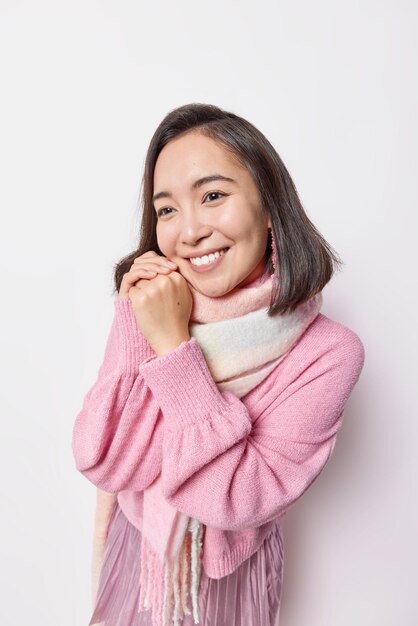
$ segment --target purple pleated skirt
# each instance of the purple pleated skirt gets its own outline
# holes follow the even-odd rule
[[[258,550],[240,565],[235,571],[220,579],[208,578],[202,566],[201,571],[198,595],[200,626],[278,626],[284,561],[284,552],[281,520],[278,520]],[[95,604],[88,626],[152,626],[150,609],[138,612],[141,544],[141,532],[129,522],[118,504],[112,515],[107,535]],[[193,615],[185,615],[181,624],[185,626],[194,626]]]

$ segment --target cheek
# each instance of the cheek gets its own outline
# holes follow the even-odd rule
[[[174,252],[175,246],[175,238],[169,229],[163,227],[157,224],[156,232],[157,240],[160,250],[166,255],[170,255]]]
[[[257,215],[257,208],[236,197],[235,201],[230,203],[223,208],[221,213],[217,217],[217,227],[227,236],[234,240],[247,239],[252,238],[260,229],[260,221]]]

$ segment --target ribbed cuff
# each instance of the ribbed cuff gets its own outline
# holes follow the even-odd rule
[[[168,428],[174,430],[212,416],[216,413],[220,414],[231,409],[229,403],[221,394],[210,372],[202,350],[196,338],[192,337],[188,340],[184,341],[171,351],[161,356],[152,356],[144,360],[140,366],[140,372],[162,410]]]
[[[151,356],[156,354],[138,327],[137,321],[132,307],[132,303],[130,299],[114,299],[115,314],[119,332],[121,344],[121,364],[124,370],[128,373],[138,373],[140,363]]]

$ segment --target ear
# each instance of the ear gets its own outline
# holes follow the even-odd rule
[[[272,224],[271,219],[269,216],[267,223],[268,228],[272,228]]]

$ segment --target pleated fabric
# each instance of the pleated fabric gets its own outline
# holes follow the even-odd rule
[[[277,521],[259,549],[239,566],[234,572],[220,579],[208,578],[202,566],[199,590],[199,606],[200,626],[279,626],[280,604],[284,564],[284,551],[281,519]],[[139,593],[141,541],[141,532],[129,522],[118,504],[111,518],[106,542],[95,604],[88,626],[152,626],[150,609],[138,611]],[[192,615],[185,615],[181,622],[182,626],[191,626],[195,623]],[[190,596],[187,605],[191,607]]]

